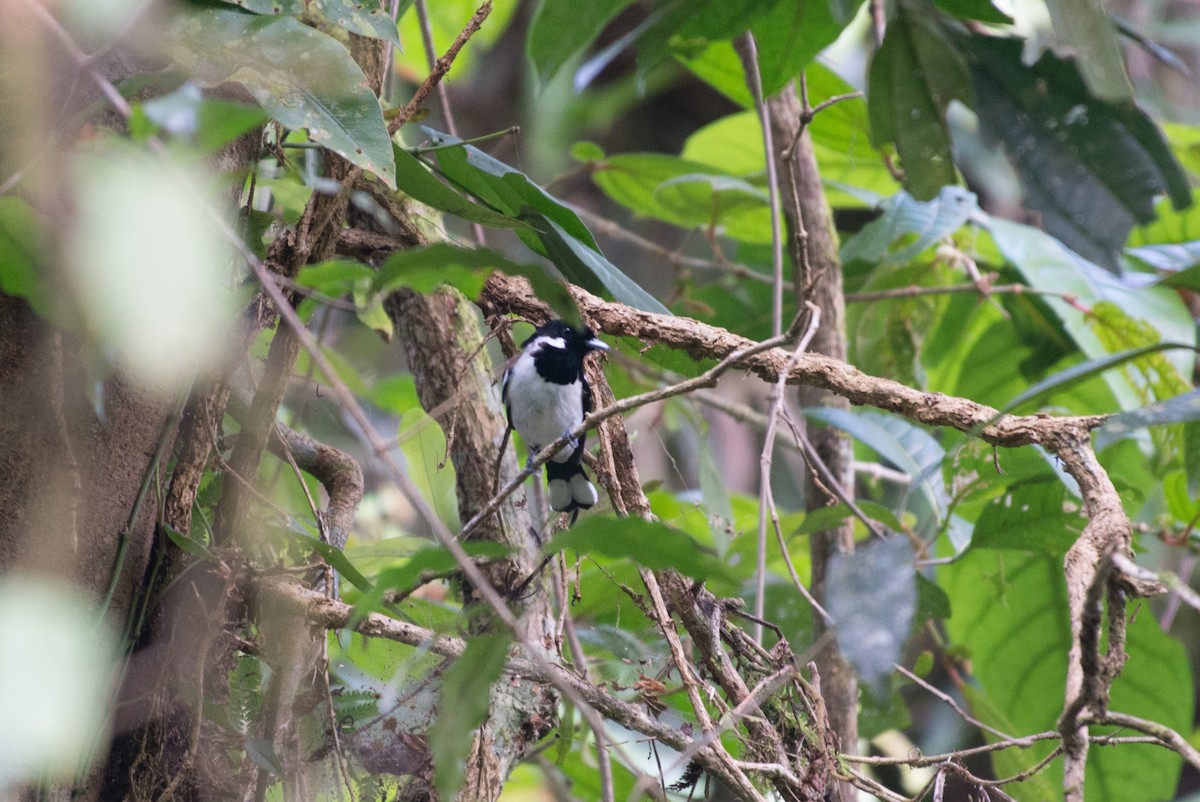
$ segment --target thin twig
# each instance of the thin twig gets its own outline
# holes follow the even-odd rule
[[[486,0],[476,11],[443,56],[437,59],[430,73],[418,88],[408,103],[388,124],[389,134],[393,134],[413,117],[429,95],[449,71],[462,47],[480,28],[492,11],[492,0]]]

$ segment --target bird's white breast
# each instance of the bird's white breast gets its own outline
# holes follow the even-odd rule
[[[565,385],[550,383],[541,378],[537,372],[533,357],[528,353],[521,353],[509,371],[506,388],[506,397],[509,405],[512,424],[530,447],[543,447],[582,422],[582,384],[578,381]],[[572,449],[564,448],[555,456],[558,461],[563,461]]]

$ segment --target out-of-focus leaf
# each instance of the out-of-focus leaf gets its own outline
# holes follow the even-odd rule
[[[842,246],[842,262],[861,260],[872,262],[884,261],[901,263],[909,261],[926,249],[936,244],[965,224],[978,208],[976,194],[956,186],[946,186],[941,189],[936,198],[926,202],[916,200],[906,192],[900,192],[885,201],[881,207],[882,215],[869,223]],[[902,247],[890,251],[891,246],[905,237]]]
[[[403,565],[387,568],[379,572],[372,588],[364,592],[354,608],[346,628],[353,628],[355,624],[369,613],[380,609],[384,594],[390,590],[410,590],[420,583],[423,575],[444,572],[455,569],[458,564],[453,555],[446,549],[430,547],[422,549],[411,555]],[[474,541],[461,544],[471,557],[500,558],[511,553],[512,549],[494,542]]]
[[[371,588],[371,583],[346,557],[340,548],[301,533],[292,529],[281,528],[276,530],[290,537],[317,552],[331,567],[348,580],[357,588],[364,592],[369,592]]]
[[[984,508],[977,521],[971,543],[973,548],[1004,549],[1020,551],[1038,551],[1062,556],[1082,532],[1084,520],[1078,511],[1071,513],[1065,511],[1066,490],[1062,483],[1053,478],[1042,480],[1017,483],[1009,487],[1005,494],[995,499]]]
[[[817,114],[809,127],[815,153],[831,205],[857,207],[873,203],[862,198],[860,193],[850,193],[842,188],[862,189],[877,195],[891,196],[897,188],[897,182],[878,151],[871,145],[866,102],[860,97],[840,101]],[[805,69],[811,103],[815,104],[836,96],[852,93],[854,89],[831,70],[817,61]]]
[[[918,573],[916,576],[918,593],[917,614],[917,621],[921,622],[933,619],[943,620],[951,617],[952,609],[949,597],[939,585]],[[925,675],[914,669],[915,674]]]
[[[878,146],[894,141],[904,170],[906,189],[918,200],[930,200],[945,186],[955,184],[958,176],[952,160],[946,110],[952,100],[965,101],[969,93],[969,81],[966,65],[954,46],[942,31],[936,19],[926,14],[909,12],[902,2],[897,8],[898,13],[889,22],[883,43],[873,57],[869,73],[868,104],[873,142]]]
[[[1189,344],[1183,343],[1156,343],[1084,362],[1056,373],[1036,383],[1013,399],[1000,410],[1001,415],[1032,401],[1062,390],[1087,378],[1148,355],[1171,349],[1196,349]]]
[[[219,7],[207,7],[180,16],[172,27],[170,52],[206,87],[230,81],[242,83],[273,118],[289,128],[307,129],[311,140],[332,150],[395,188],[395,172],[392,145],[377,98],[370,92],[365,77],[344,46],[332,38],[288,16],[261,16]]]
[[[546,548],[547,553],[556,553],[567,549],[587,554],[599,554],[612,558],[629,558],[644,567],[656,570],[673,569],[685,575],[698,579],[714,578],[733,583],[737,581],[737,576],[725,562],[684,533],[658,522],[632,518],[613,518],[596,515],[583,518],[572,528],[556,536]]]
[[[48,252],[41,241],[41,224],[32,208],[22,199],[10,195],[0,197],[0,291],[11,296],[23,298],[44,318],[52,320],[51,301],[39,279],[39,255]]]
[[[281,778],[286,775],[283,766],[270,741],[262,738],[249,737],[244,740],[244,746],[247,755],[255,764]]]
[[[454,61],[453,67],[442,80],[443,85],[467,81],[480,74],[477,64],[493,57],[492,45],[505,33],[518,7],[518,3],[494,3],[486,22],[471,38],[469,45],[461,49]],[[400,0],[399,38],[405,45],[404,50],[394,54],[396,72],[415,87],[429,74],[429,67],[422,41],[422,32],[418,14],[414,12],[404,13],[412,4],[412,0]],[[482,3],[475,0],[440,0],[426,4],[426,15],[429,21],[435,49],[439,56],[455,39]]]
[[[683,160],[715,168],[725,175],[746,176],[766,170],[759,118],[754,110],[749,110],[725,116],[699,129],[687,138],[680,156]]]
[[[205,544],[181,532],[169,524],[162,522],[163,530],[174,544],[183,551],[188,554],[205,559],[214,559],[215,555]]]
[[[835,528],[848,518],[854,516],[848,505],[840,503],[835,505],[820,508],[807,512],[800,527],[795,531],[796,535],[810,534]],[[877,503],[865,500],[856,501],[856,506],[867,516],[894,531],[902,531],[902,525],[891,510]]]
[[[318,0],[317,8],[329,22],[351,33],[388,42],[398,48],[402,47],[395,21],[390,17],[390,11],[381,4],[380,0]]]
[[[1056,38],[1071,52],[1075,53],[1075,61],[1090,92],[1099,99],[1111,102],[1128,101],[1132,96],[1132,88],[1126,74],[1122,50],[1117,39],[1117,33],[1107,10],[1099,0],[1046,0]]]
[[[428,744],[434,759],[434,779],[440,799],[453,800],[463,780],[463,762],[471,748],[473,732],[483,723],[488,711],[491,687],[499,678],[508,655],[512,636],[507,632],[479,637],[469,641],[465,651],[444,673],[441,689],[441,703],[438,714],[428,732]]]
[[[237,137],[262,125],[268,118],[262,109],[217,99],[206,99],[196,84],[187,82],[173,92],[156,97],[143,103],[141,107],[146,116],[160,128],[174,135],[194,140],[203,149],[210,152],[219,149]]]
[[[593,179],[604,192],[639,215],[651,216],[680,226],[692,228],[716,226],[721,233],[744,241],[762,243],[770,243],[770,211],[762,190],[730,175],[723,169],[664,154],[632,153],[611,156],[604,160],[593,173]]]
[[[1012,17],[996,8],[989,0],[934,0],[934,6],[956,17],[990,23],[1009,24],[1013,22]]]
[[[1071,634],[1060,558],[1042,554],[1023,555],[1009,551],[972,550],[956,563],[939,567],[939,578],[953,605],[954,614],[945,624],[954,645],[968,649],[975,678],[993,707],[972,706],[976,716],[1014,736],[1054,729],[1061,708]],[[1129,661],[1112,685],[1111,708],[1190,732],[1194,704],[1191,674],[1182,644],[1163,634],[1154,616],[1136,614],[1128,623],[1126,649]],[[1160,748],[1130,745],[1136,753],[1096,750],[1089,754],[1085,787],[1105,790],[1104,797],[1129,802],[1152,802],[1173,797],[1183,761],[1176,753]],[[1040,744],[1020,755],[1021,761],[1004,766],[1006,776],[1031,766],[1050,751],[1052,744]],[[1061,789],[1061,761],[1054,761],[1043,774],[1052,789]],[[1025,790],[1019,786],[1005,786],[1009,794]],[[992,709],[1004,715],[1004,721],[991,717]],[[1061,790],[1054,790],[1050,799],[1061,799]]]
[[[991,143],[1002,143],[1021,178],[1027,206],[1040,212],[1045,229],[1079,254],[1114,272],[1120,270],[1116,256],[1134,224],[1154,220],[1154,199],[1163,192],[1169,194],[1177,210],[1192,203],[1189,181],[1152,120],[1130,102],[1110,103],[1095,98],[1088,91],[1074,61],[1045,53],[1031,68],[1022,62],[1022,40],[973,35],[963,40],[969,54],[981,130]]]
[[[948,498],[941,480],[940,467],[945,455],[944,449],[927,432],[904,419],[873,411],[853,411],[824,407],[804,409],[806,416],[843,430],[877,452],[881,457],[911,477],[910,492],[915,492],[922,503],[914,511],[918,516],[920,529],[927,534],[944,519]]]
[[[611,20],[634,0],[598,0],[594,2],[580,3],[575,0],[541,0],[534,12],[526,42],[526,54],[543,86],[554,77],[567,61],[590,44]]]
[[[288,15],[301,13],[304,9],[304,0],[218,0],[221,2],[236,6],[256,14],[269,15]]]
[[[909,635],[917,606],[916,576],[911,545],[900,535],[880,540],[875,540],[859,547],[851,554],[837,553],[830,559],[826,576],[826,608],[835,623],[838,643],[843,653],[854,667],[861,680],[874,688],[878,697],[882,694],[885,679],[891,672]]]
[[[1138,429],[1150,426],[1200,420],[1200,390],[1192,390],[1164,401],[1158,402],[1139,408],[1110,416],[1101,427],[1096,430],[1095,443],[1097,449],[1102,449]]]
[[[753,99],[745,79],[745,74],[741,61],[730,40],[709,42],[704,48],[677,48],[674,54],[677,60],[704,81],[735,103],[744,108],[753,108]]]

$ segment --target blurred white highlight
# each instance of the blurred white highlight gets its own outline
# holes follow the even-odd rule
[[[208,183],[196,170],[159,158],[111,151],[84,156],[76,165],[76,223],[68,238],[67,253],[77,298],[91,337],[108,352],[115,352],[118,362],[153,387],[180,387],[213,361],[233,312],[228,274],[229,254],[209,221],[207,209],[217,207],[207,195]]]
[[[110,700],[115,674],[115,650],[112,632],[99,621],[94,604],[68,585],[48,580],[8,576],[0,578],[0,656],[0,798],[5,797],[5,789],[38,778],[49,781],[69,779],[92,761],[96,748],[106,746]]]

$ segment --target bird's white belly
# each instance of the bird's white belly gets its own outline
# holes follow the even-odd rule
[[[543,447],[582,422],[582,406],[581,383],[577,382],[565,386],[546,382],[539,378],[531,360],[520,359],[514,367],[508,390],[513,425],[530,447]],[[555,456],[562,462],[572,449],[564,448]]]

